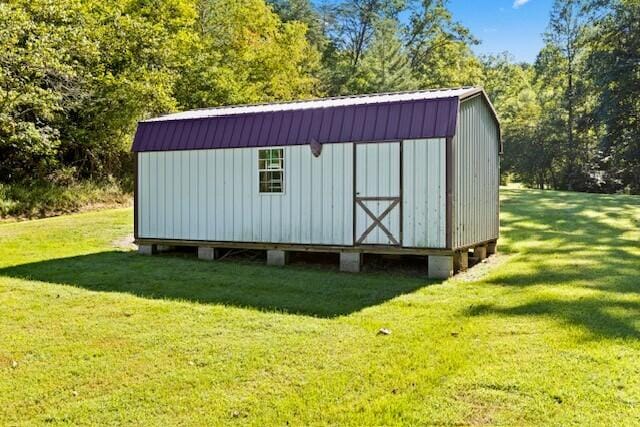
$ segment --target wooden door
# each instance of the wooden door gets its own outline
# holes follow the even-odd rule
[[[402,207],[401,198],[401,142],[390,142],[388,143],[368,143],[355,145],[355,207],[354,241],[356,245],[401,245],[401,211]]]

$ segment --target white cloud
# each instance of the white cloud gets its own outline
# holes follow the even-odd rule
[[[514,0],[513,7],[513,8],[517,9],[523,6],[529,2],[531,0]]]

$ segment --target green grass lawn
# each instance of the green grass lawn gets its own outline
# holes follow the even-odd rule
[[[132,231],[132,209],[108,210],[26,222],[0,224],[0,424],[251,424],[255,425],[540,424],[636,424],[640,418],[640,198],[502,189],[502,233],[499,248],[506,260],[473,281],[457,278],[439,283],[404,274],[379,272],[348,275],[323,266],[267,267],[255,262],[230,259],[214,263],[176,255],[144,257],[114,244]],[[381,326],[392,330],[391,336],[376,335]]]

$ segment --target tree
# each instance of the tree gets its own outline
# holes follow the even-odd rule
[[[331,41],[324,53],[323,58],[326,65],[332,70],[327,91],[333,95],[340,95],[354,93],[363,84],[352,81],[359,75],[361,62],[365,53],[369,48],[373,40],[378,24],[386,19],[397,20],[399,14],[405,7],[404,0],[343,0],[325,14],[330,24],[326,33]]]
[[[127,178],[131,172],[130,143],[138,120],[170,111],[227,104],[296,99],[314,96],[484,84],[500,116],[505,144],[503,169],[529,186],[590,191],[626,191],[640,193],[640,0],[555,0],[543,48],[532,65],[515,63],[507,54],[479,59],[470,48],[479,41],[449,13],[446,0],[341,0],[316,7],[310,0],[97,0],[14,0],[0,4],[0,182],[89,178]]]
[[[404,3],[398,0],[346,0],[337,7],[337,26],[336,31],[342,43],[342,47],[346,52],[349,59],[352,71],[356,70],[363,55],[373,38],[376,25],[380,20],[387,18],[396,18],[398,13],[402,10]]]
[[[84,2],[83,34],[91,39],[97,50],[97,55],[80,58],[86,64],[84,77],[83,94],[66,113],[66,119],[61,131],[64,135],[65,164],[75,166],[83,177],[102,178],[115,174],[120,176],[130,169],[130,145],[138,120],[176,109],[177,105],[173,95],[173,89],[176,79],[175,62],[189,37],[190,28],[195,21],[195,10],[188,0],[158,0],[151,2],[144,0],[105,2],[94,0]]]
[[[306,36],[310,44],[315,47],[318,51],[322,51],[327,43],[323,19],[319,12],[315,9],[310,0],[268,0],[268,4],[272,7],[274,12],[277,13],[283,23],[293,22],[294,21],[304,23],[307,28]]]
[[[0,3],[0,46],[5,53],[0,60],[0,182],[50,178],[60,171],[73,178],[105,179],[113,175],[123,178],[131,174],[130,144],[138,120],[181,108],[308,97],[314,92],[318,55],[305,38],[306,24],[295,21],[283,24],[262,0],[116,0],[107,2],[95,0],[16,0]]]
[[[364,54],[357,75],[351,82],[351,91],[363,93],[400,91],[405,90],[416,89],[416,84],[412,76],[408,55],[399,35],[400,30],[397,20],[389,19],[377,22],[372,42]]]
[[[506,53],[498,56],[490,56],[483,58],[484,87],[499,115],[505,152],[502,161],[501,174],[512,174],[520,182],[543,189],[548,182],[553,162],[553,146],[546,139],[541,137],[543,132],[541,125],[542,109],[538,95],[538,89],[534,84],[534,68],[527,64],[515,64],[510,56]]]
[[[606,182],[608,192],[626,188],[631,193],[640,194],[640,2],[636,0],[623,0],[602,6],[599,2],[591,2],[593,20],[599,22],[589,40],[592,46],[586,65],[587,74],[599,90],[597,106],[594,110],[594,118],[597,124],[604,128],[600,144],[602,164],[608,175]]]
[[[0,147],[3,159],[0,176],[3,181],[50,179],[50,174],[60,169],[77,178],[87,177],[102,178],[115,173],[121,175],[128,171],[130,139],[138,119],[176,108],[172,97],[173,73],[171,66],[173,55],[182,45],[178,41],[193,17],[186,1],[157,1],[152,4],[146,1],[109,2],[70,0],[55,2],[44,0],[16,0],[10,3],[0,3],[0,45],[7,54],[0,61],[0,95],[4,100],[0,114]]]
[[[562,90],[560,107],[566,111],[566,117],[564,125],[566,136],[565,151],[566,163],[565,180],[567,189],[571,190],[585,178],[583,166],[588,163],[587,151],[580,148],[575,139],[577,98],[576,83],[580,70],[582,55],[584,51],[584,34],[586,22],[586,16],[579,0],[555,0],[552,10],[548,29],[545,35],[548,55],[539,56],[539,67],[545,67],[553,73],[562,78]]]
[[[77,87],[80,73],[67,62],[85,47],[74,28],[80,20],[77,4],[60,2],[58,7],[48,6],[40,1],[26,2],[0,3],[0,43],[3,53],[0,57],[0,159],[0,181],[8,181],[43,177],[56,167],[59,161],[61,138],[57,124],[64,112],[66,102],[65,93],[74,92]]]
[[[411,14],[406,44],[408,48],[415,77],[422,88],[463,86],[478,84],[482,79],[482,66],[479,60],[471,51],[469,46],[478,43],[467,28],[455,21],[446,6],[446,0],[422,0],[416,10]]]
[[[296,21],[282,23],[277,15],[270,10],[263,0],[202,0],[199,4],[198,32],[190,50],[181,58],[180,75],[176,88],[176,97],[182,108],[193,108],[229,104],[258,102],[304,98],[312,95],[316,84],[313,74],[318,65],[319,55],[309,44],[305,37],[306,25]]]

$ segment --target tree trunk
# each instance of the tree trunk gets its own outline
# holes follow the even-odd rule
[[[574,145],[574,136],[573,132],[574,124],[574,110],[573,77],[573,54],[570,54],[568,60],[568,106],[568,117],[567,130],[569,162],[567,186],[569,191],[573,191],[573,182],[575,178],[576,160],[577,151]]]

